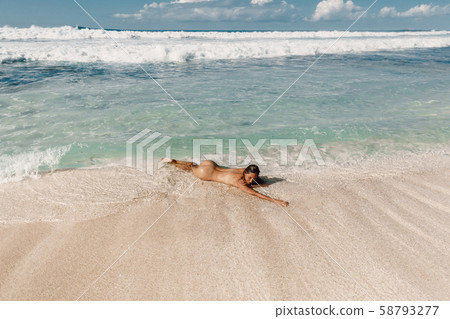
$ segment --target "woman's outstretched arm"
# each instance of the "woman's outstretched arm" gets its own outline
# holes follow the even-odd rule
[[[280,200],[272,198],[255,191],[244,183],[243,181],[240,181],[238,185],[236,186],[244,192],[250,195],[258,197],[262,199],[263,199],[274,202],[282,206],[286,207],[290,204],[286,201]]]

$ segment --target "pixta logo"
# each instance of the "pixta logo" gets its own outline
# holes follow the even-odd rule
[[[158,132],[151,133],[151,129],[145,129],[135,135],[126,142],[126,165],[130,167],[134,167],[139,170],[146,171],[148,175],[153,175],[155,168],[159,169],[165,164],[160,161],[160,158],[154,158],[154,152],[168,142],[172,138],[168,136],[161,137],[162,134]],[[170,158],[171,152],[170,146],[166,146],[165,158]]]
[[[298,143],[297,139],[287,139],[259,139],[254,144],[248,139],[192,139],[192,159],[194,163],[200,164],[203,158],[223,163],[228,166],[245,166],[252,162],[262,166],[267,165],[265,159],[260,153],[261,148],[267,143],[272,147],[279,147],[279,153],[278,162],[280,166],[287,166],[288,162],[290,147],[301,145],[301,149],[296,156],[295,166],[301,166],[305,162],[315,161],[318,166],[326,165],[316,145],[312,139],[306,139],[302,144]],[[156,170],[161,168],[165,163],[160,160],[161,156],[156,157],[154,153],[172,139],[172,137],[164,136],[158,132],[153,132],[149,129],[144,129],[126,142],[127,166],[135,168],[153,175]],[[237,142],[244,144],[245,148],[246,157],[238,163],[237,148]],[[165,158],[171,158],[171,147],[166,145],[165,152]],[[214,148],[214,153],[206,153],[202,152],[202,147]],[[224,149],[224,143],[228,144],[227,158],[225,158]]]

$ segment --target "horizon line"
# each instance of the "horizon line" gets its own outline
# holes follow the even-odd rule
[[[155,29],[151,29],[109,28],[104,28],[104,30],[109,31],[119,31],[142,32],[307,32],[330,31],[328,32],[337,31],[343,31],[338,29]],[[355,29],[349,32],[417,32],[446,31],[450,31],[447,29],[439,29],[435,28],[431,29],[410,29]],[[27,27],[20,27],[8,25],[4,25],[0,27],[25,28],[37,27],[46,28],[55,28],[68,26],[81,30],[85,29],[92,30],[102,30],[97,27],[92,27],[76,25],[45,26],[41,26],[33,24]]]

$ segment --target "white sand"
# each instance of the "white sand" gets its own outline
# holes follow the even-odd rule
[[[381,169],[354,168],[342,169],[331,168],[287,174],[267,189],[271,195],[291,202],[286,211],[274,204],[243,194],[237,189],[221,184],[197,181],[194,176],[173,167],[167,168],[156,178],[127,167],[113,167],[57,171],[32,179],[0,185],[0,300],[76,300],[89,287],[81,300],[389,300],[448,300],[450,296],[450,159],[444,158],[437,163],[406,168],[385,166]],[[153,223],[152,227],[96,282],[97,278]],[[184,195],[173,203],[186,190]]]

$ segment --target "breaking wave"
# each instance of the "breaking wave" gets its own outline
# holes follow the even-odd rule
[[[82,29],[68,26],[49,28],[33,26],[29,28],[15,28],[6,26],[0,28],[0,63],[8,63],[32,61],[67,62],[143,63],[178,62],[197,60],[219,60],[257,58],[267,58],[316,55],[324,53],[333,54],[343,54],[423,48],[441,48],[450,46],[450,31],[435,31],[369,32],[348,32],[342,35],[342,31],[246,32],[195,32],[173,31],[105,31],[97,29]]]
[[[24,152],[20,154],[12,155],[0,155],[0,184],[12,181],[17,181],[27,177],[37,177],[40,169],[44,168],[51,169],[51,170],[58,166],[62,157],[71,149],[71,144],[58,147],[51,147],[43,151],[34,151]]]

